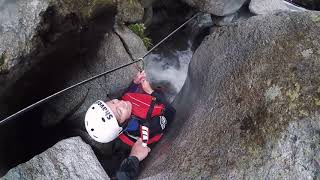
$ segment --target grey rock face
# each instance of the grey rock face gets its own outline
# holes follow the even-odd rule
[[[117,34],[121,39],[124,44],[125,47],[132,58],[134,60],[135,60],[142,57],[147,51],[147,50],[143,42],[140,37],[139,37],[128,28],[128,27],[124,25],[122,26],[118,26],[114,29]]]
[[[265,14],[270,13],[276,11],[284,11],[289,10],[289,9],[282,0],[267,0],[269,1],[263,0],[251,0],[249,7],[250,11],[255,14]]]
[[[73,0],[66,1],[62,0],[16,0],[12,1],[6,0],[1,0],[0,3],[0,65],[0,94],[13,84],[16,81],[22,77],[24,73],[28,71],[38,63],[44,59],[40,58],[58,48],[54,47],[54,43],[67,32],[76,31],[80,31],[80,23],[79,19],[86,21],[95,15],[99,10],[99,8],[110,8],[115,6],[115,3],[111,0],[105,0],[97,2],[93,0],[90,1],[84,0],[79,1]]]
[[[145,162],[147,166],[141,176],[151,179],[195,179],[199,178],[230,179],[313,179],[319,178],[320,124],[320,100],[319,78],[320,74],[320,42],[319,21],[320,13],[312,13],[280,13],[264,16],[257,16],[227,27],[217,28],[200,46],[196,51],[190,64],[187,81],[175,102],[178,117],[171,125],[168,133],[152,152],[150,157]]]
[[[191,6],[198,8],[200,11],[209,13],[215,15],[219,16],[223,16],[231,14],[235,12],[240,9],[243,4],[244,4],[246,0],[182,0]]]
[[[60,96],[56,100],[49,103],[46,109],[45,115],[43,118],[43,125],[48,126],[56,124],[73,111],[74,115],[83,114],[91,104],[98,100],[108,100],[107,94],[118,94],[120,90],[124,90],[130,83],[137,70],[134,66],[129,66],[95,80]],[[132,61],[119,37],[115,33],[111,32],[106,34],[102,43],[99,49],[95,60],[87,59],[83,64],[66,82],[66,84],[74,84],[88,78]],[[82,121],[77,123],[83,123]]]
[[[117,20],[120,22],[126,22],[133,23],[142,21],[144,14],[144,9],[139,0],[132,0],[130,1],[118,1],[118,7]]]
[[[29,0],[23,1],[19,0],[15,1],[1,0],[0,3],[0,43],[0,55],[3,55],[3,61],[0,65],[0,73],[7,72],[19,62],[19,57],[30,53],[34,48],[31,42],[35,34],[37,26],[41,20],[40,13],[46,10],[49,1],[45,0]]]
[[[74,137],[61,141],[46,151],[36,156],[27,162],[19,165],[8,172],[2,179],[6,180],[15,179],[75,179],[110,179],[100,164],[90,146],[83,142],[80,137]]]

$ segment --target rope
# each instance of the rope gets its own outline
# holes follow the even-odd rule
[[[199,14],[196,14],[168,35],[162,40],[158,43],[152,48],[142,57],[129,63],[125,64],[115,68],[99,74],[92,77],[88,79],[82,81],[69,87],[55,93],[33,104],[32,104],[25,108],[15,113],[0,121],[0,125],[1,125],[7,122],[12,119],[13,119],[26,112],[29,111],[38,106],[67,91],[81,85],[98,78],[105,75],[113,72],[118,70],[136,63],[142,61],[143,63],[144,58],[157,47],[161,44],[172,35],[184,26],[198,15]],[[141,68],[140,72],[142,70]]]

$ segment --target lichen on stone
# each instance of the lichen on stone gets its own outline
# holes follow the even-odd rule
[[[279,86],[275,85],[274,85],[268,89],[267,90],[264,95],[267,102],[274,100],[275,100],[276,97],[281,96],[281,88]]]
[[[319,86],[316,92],[319,94],[320,94],[320,86]]]
[[[295,88],[293,89],[289,89],[286,93],[287,97],[289,98],[290,102],[293,102],[298,99],[300,94],[299,94],[301,86],[300,88],[300,85],[297,83],[294,84]]]
[[[311,16],[311,20],[316,23],[319,23],[320,21],[320,15],[318,15],[312,14]]]
[[[311,49],[307,49],[301,52],[301,53],[304,58],[308,58],[313,54],[313,50]]]
[[[302,109],[300,110],[299,111],[299,115],[301,116],[305,116],[305,117],[309,116],[309,112],[306,110]]]
[[[117,9],[116,22],[120,24],[123,22],[132,23],[141,22],[143,18],[144,13],[144,9],[141,4],[139,0],[132,0],[126,1],[122,0],[117,2]]]

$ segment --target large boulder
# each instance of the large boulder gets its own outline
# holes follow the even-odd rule
[[[163,139],[151,153],[150,157],[145,161],[145,168],[141,176],[151,179],[210,179],[317,179],[319,175],[320,137],[320,48],[320,12],[309,13],[280,13],[263,16],[257,16],[227,27],[217,28],[205,40],[196,51],[191,62],[186,83],[175,101],[178,116]]]
[[[82,27],[83,23],[100,13],[106,9],[115,8],[116,5],[114,1],[110,0],[104,0],[100,1],[92,0],[83,0],[79,1],[71,0],[19,0],[13,1],[1,0],[0,3],[0,60],[0,94],[16,81],[22,77],[24,73],[28,71],[39,62],[43,60],[41,57],[46,54],[51,52],[58,47],[53,46],[57,40],[67,33],[80,31]]]
[[[90,146],[85,143],[78,137],[74,137],[72,138],[66,139],[58,143],[44,152],[34,157],[26,163],[21,164],[14,168],[9,171],[2,179],[6,180],[17,179],[109,179],[109,178],[97,159],[93,151]]]
[[[209,13],[215,15],[219,16],[223,16],[228,15],[234,13],[239,10],[246,0],[182,0],[191,6],[194,7],[198,8],[200,11]]]
[[[250,3],[249,8],[252,13],[257,14],[262,14],[271,13],[277,11],[285,11],[289,10],[289,9],[283,1],[284,0],[271,0],[267,1],[263,0],[251,0]]]
[[[8,73],[15,66],[21,61],[19,57],[26,55],[32,52],[33,48],[32,40],[36,33],[36,29],[41,20],[40,13],[45,11],[48,7],[48,1],[35,1],[31,0],[23,1],[5,1],[1,0],[0,3],[0,12],[1,14],[0,21],[0,75],[2,76],[0,80],[1,86],[0,93],[6,82],[2,79],[4,75],[1,74]]]
[[[0,79],[0,118],[3,118],[19,110],[33,102],[90,77],[129,62],[132,60],[124,47],[126,46],[112,30],[114,23],[116,4],[111,0],[78,2],[78,1],[55,0],[41,1],[23,1],[19,0],[14,2],[0,1],[0,10],[5,15],[0,17],[0,55],[1,70]],[[98,99],[106,100],[108,95],[125,88],[130,82],[135,70],[133,66],[114,72],[112,76],[108,75],[65,93],[45,106],[42,125],[47,126],[56,124],[66,117],[75,113],[84,112],[89,105]],[[128,38],[136,36],[127,32],[121,33]],[[124,10],[119,7],[118,12]],[[142,43],[141,48],[145,48]]]

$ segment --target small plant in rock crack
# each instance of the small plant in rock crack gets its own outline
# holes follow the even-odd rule
[[[149,49],[153,44],[152,45],[152,40],[145,35],[144,32],[146,28],[144,24],[142,23],[134,23],[136,24],[132,24],[128,26],[130,30],[134,32],[136,34],[142,39],[145,46]]]

